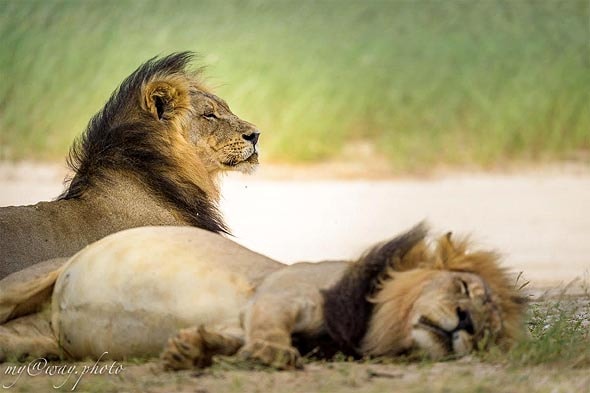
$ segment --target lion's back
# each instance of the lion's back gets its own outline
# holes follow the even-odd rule
[[[54,204],[58,202],[42,203],[30,206],[16,206],[4,207],[0,209],[0,279],[13,272],[21,270],[38,262],[54,258],[70,256],[87,244],[86,236],[87,232],[83,230],[83,216],[77,212]]]

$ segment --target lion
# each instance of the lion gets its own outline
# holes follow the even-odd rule
[[[84,134],[76,140],[70,150],[68,162],[74,173],[64,192],[56,201],[42,202],[32,206],[0,207],[0,278],[41,261],[62,257],[70,257],[85,246],[107,235],[128,228],[155,225],[195,226],[218,233],[229,232],[217,207],[219,196],[217,177],[223,171],[251,172],[258,164],[257,144],[260,132],[254,125],[235,116],[224,100],[211,93],[202,82],[201,72],[188,69],[194,54],[183,52],[147,61],[123,81],[104,106],[90,121]]]
[[[130,229],[108,236],[77,253],[66,265],[42,275],[9,276],[2,283],[5,288],[0,295],[0,356],[20,358],[27,356],[64,357],[69,359],[96,358],[120,359],[161,355],[164,368],[170,370],[207,367],[215,355],[238,356],[280,369],[301,368],[301,357],[310,351],[329,357],[339,352],[356,356],[391,356],[419,353],[438,359],[463,356],[475,349],[483,349],[492,344],[506,348],[527,335],[524,320],[526,304],[506,270],[501,267],[494,252],[471,250],[466,240],[454,241],[449,233],[430,244],[426,225],[420,224],[407,232],[374,247],[355,261],[332,261],[286,265],[249,250],[218,234],[193,227],[150,227]]]

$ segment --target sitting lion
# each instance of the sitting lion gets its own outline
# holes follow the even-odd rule
[[[420,351],[436,359],[449,356],[461,356],[490,344],[508,347],[526,332],[523,321],[524,302],[494,253],[468,250],[466,241],[453,242],[449,234],[438,239],[432,247],[425,240],[427,232],[423,224],[408,232],[373,248],[356,262],[335,261],[284,265],[247,249],[217,234],[192,227],[151,227],[131,229],[107,237],[80,251],[65,266],[42,276],[9,277],[0,283],[5,287],[0,298],[0,356],[62,356],[78,359],[87,357],[120,359],[129,357],[158,355],[165,347],[162,357],[166,369],[178,369],[209,366],[214,355],[238,355],[282,369],[300,366],[300,354],[312,349],[327,356],[339,351],[359,356],[392,356]],[[49,298],[51,306],[31,315]]]
[[[187,69],[192,54],[186,52],[148,61],[129,76],[113,94],[103,108],[91,120],[84,134],[72,145],[68,162],[75,173],[64,193],[56,201],[39,203],[33,206],[8,207],[0,208],[0,278],[38,262],[58,257],[69,257],[87,245],[109,234],[128,228],[152,225],[189,225],[220,233],[228,231],[217,208],[219,193],[216,177],[220,171],[231,170],[250,172],[258,163],[257,143],[259,132],[254,126],[233,114],[225,102],[205,88],[198,73]]]

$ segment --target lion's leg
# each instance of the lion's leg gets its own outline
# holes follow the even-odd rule
[[[68,259],[66,258],[55,258],[34,265],[17,272],[11,274],[0,280],[0,323],[4,323],[22,316],[38,312],[51,298],[54,285],[61,271]]]
[[[164,350],[161,355],[161,359],[165,370],[176,370],[196,368],[204,368],[211,365],[213,356],[218,355],[230,356],[236,353],[240,348],[244,342],[241,330],[232,332],[229,331],[219,332],[206,329],[202,326],[183,329],[169,340]]]
[[[60,351],[58,343],[53,333],[49,318],[49,313],[44,312],[30,315],[24,317],[18,318],[0,326],[0,362],[4,361],[9,358],[23,359],[29,357],[60,358]]]
[[[292,346],[291,335],[295,328],[302,311],[296,302],[288,302],[289,299],[284,299],[268,296],[263,296],[258,299],[246,310],[244,320],[244,327],[246,331],[246,341],[238,355],[243,358],[253,360],[278,369],[290,369],[302,367],[300,355],[297,349]]]
[[[238,355],[243,358],[250,359],[278,369],[290,369],[302,367],[301,357],[298,350],[292,344],[292,335],[296,334],[311,337],[321,333],[324,327],[323,312],[323,298],[320,290],[321,280],[302,282],[302,278],[317,274],[317,265],[303,265],[289,267],[268,276],[262,284],[258,287],[255,295],[244,311],[243,319],[243,325],[245,332],[245,343]]]

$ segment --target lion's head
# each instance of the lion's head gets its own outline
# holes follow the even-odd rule
[[[499,266],[497,254],[491,252],[470,250],[467,240],[453,241],[450,234],[441,237],[431,246],[425,241],[426,231],[425,226],[418,226],[411,231],[391,241],[374,248],[350,268],[348,274],[333,288],[326,293],[326,316],[328,329],[333,337],[342,345],[358,354],[375,356],[422,352],[436,359],[451,356],[460,356],[492,344],[507,348],[518,339],[526,336],[526,328],[524,323],[525,303],[514,282],[503,268]],[[346,297],[355,300],[350,313],[356,313],[356,323],[349,322],[354,316],[341,312],[347,302]]]
[[[160,63],[171,63],[174,67],[174,71],[157,72],[145,79],[140,90],[142,104],[137,117],[143,117],[141,111],[149,113],[153,122],[166,126],[172,132],[177,132],[194,147],[209,172],[221,170],[237,170],[249,173],[258,163],[257,143],[260,132],[250,123],[233,114],[226,102],[212,93],[202,82],[199,71],[188,71],[185,64],[191,59],[190,53],[181,53],[141,66],[148,69],[151,64],[156,68],[161,68]]]
[[[220,171],[233,170],[251,172],[258,164],[257,148],[259,132],[255,126],[233,114],[224,100],[211,93],[203,84],[200,70],[191,70],[189,65],[193,56],[189,51],[158,58],[153,58],[142,65],[123,81],[104,106],[90,121],[86,131],[72,146],[68,162],[75,174],[60,199],[82,198],[91,188],[103,185],[106,190],[123,177],[138,182],[191,225],[217,232],[227,231],[217,207],[219,192],[216,176]]]
[[[211,172],[218,170],[237,170],[247,173],[252,171],[258,163],[258,156],[257,145],[260,132],[251,124],[234,115],[225,101],[206,91],[195,89],[191,94],[191,100],[198,115],[194,117],[190,129],[189,138],[203,158],[204,163]]]

